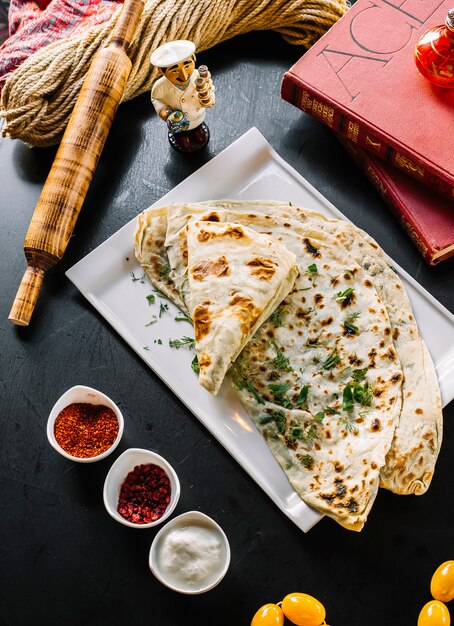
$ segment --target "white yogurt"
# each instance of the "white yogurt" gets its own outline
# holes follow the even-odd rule
[[[159,532],[153,543],[150,555],[150,567],[157,577],[168,586],[184,593],[198,593],[210,589],[221,580],[228,566],[230,555],[227,540],[223,532],[215,522],[203,514],[194,512],[177,517]]]

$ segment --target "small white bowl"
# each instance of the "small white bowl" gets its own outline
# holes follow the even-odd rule
[[[49,442],[54,449],[67,459],[81,463],[90,463],[104,459],[113,452],[118,445],[122,437],[124,428],[124,418],[119,408],[109,397],[97,390],[86,386],[79,385],[71,388],[64,393],[55,404],[50,413],[47,424],[47,435]],[[106,451],[96,456],[84,458],[74,456],[66,452],[58,443],[55,438],[54,429],[55,421],[59,414],[64,408],[73,403],[89,403],[95,405],[104,405],[113,410],[118,420],[119,428],[116,440]]]
[[[149,566],[153,574],[162,584],[175,591],[185,594],[199,594],[209,591],[219,584],[224,577],[229,567],[231,555],[228,539],[221,527],[210,517],[198,511],[191,511],[176,517],[165,525],[157,534],[152,543],[149,556]],[[207,531],[219,540],[220,546],[219,562],[213,566],[213,570],[204,580],[189,582],[184,581],[183,565],[174,563],[174,568],[179,571],[174,574],[167,568],[161,554],[165,542],[170,532],[178,529],[182,530],[191,529]],[[183,557],[186,550],[182,549],[180,556]],[[188,562],[194,564],[188,558]],[[191,543],[191,547],[195,544]]]
[[[127,526],[134,528],[149,528],[157,525],[161,523],[171,515],[177,504],[180,496],[180,483],[177,474],[171,465],[161,456],[149,450],[137,448],[130,448],[121,454],[111,467],[106,477],[103,492],[103,498],[106,509],[110,516],[117,521]],[[141,524],[131,522],[123,517],[117,510],[121,486],[128,474],[136,466],[143,464],[153,464],[159,466],[165,471],[169,478],[171,491],[170,501],[163,515],[158,519],[152,522]]]

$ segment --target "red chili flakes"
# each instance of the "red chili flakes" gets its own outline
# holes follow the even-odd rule
[[[144,524],[156,521],[163,515],[171,499],[171,487],[169,477],[162,468],[154,464],[137,465],[127,476],[121,486],[117,510],[128,521],[138,524]]]
[[[80,458],[90,458],[100,455],[112,446],[118,436],[119,424],[115,412],[109,407],[102,405],[93,405],[89,403],[73,403],[64,408],[57,417],[54,426],[54,432],[56,440],[63,450],[73,456]]]

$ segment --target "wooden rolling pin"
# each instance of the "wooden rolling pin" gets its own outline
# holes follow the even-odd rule
[[[49,174],[35,209],[24,243],[24,250],[27,261],[27,267],[9,315],[9,320],[16,325],[27,326],[33,313],[46,271],[61,259],[68,244],[122,96],[132,65],[127,53],[143,11],[143,0],[125,0],[122,10],[108,44],[95,54],[83,84]]]

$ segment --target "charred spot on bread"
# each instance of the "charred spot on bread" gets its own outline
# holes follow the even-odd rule
[[[320,257],[320,255],[319,251],[316,247],[312,245],[308,238],[304,238],[303,242],[306,248],[307,252],[316,258]]]
[[[204,305],[198,305],[194,310],[193,317],[194,323],[195,337],[196,341],[200,340],[208,334],[211,326],[211,315],[208,307]]]
[[[268,259],[257,257],[246,263],[246,264],[250,270],[251,274],[261,280],[269,281],[273,276],[276,272],[276,263]]]
[[[218,276],[218,277],[230,275],[230,268],[227,260],[225,256],[222,256],[214,260],[208,260],[202,261],[194,266],[191,271],[192,275],[195,280],[202,280],[209,276]]]

